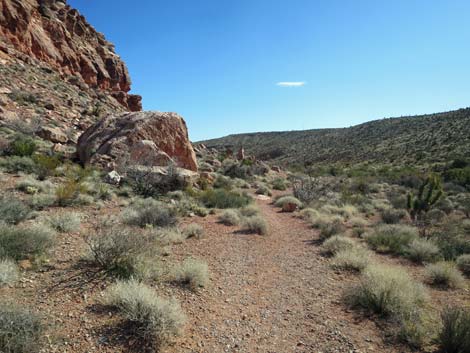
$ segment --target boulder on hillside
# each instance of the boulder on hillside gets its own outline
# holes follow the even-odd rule
[[[183,118],[175,113],[149,112],[133,112],[114,115],[109,115],[87,129],[78,139],[77,150],[78,157],[82,163],[98,165],[107,169],[114,169],[118,167],[137,165],[150,167],[157,166],[166,166],[173,164],[180,168],[197,171],[197,163],[195,153],[189,140],[186,124]]]

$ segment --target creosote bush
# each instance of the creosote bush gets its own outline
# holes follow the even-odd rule
[[[154,290],[150,287],[133,279],[126,281],[118,281],[107,289],[102,303],[109,306],[115,307],[124,319],[128,321],[137,336],[147,342],[158,347],[168,344],[171,340],[180,335],[185,321],[185,317],[178,303],[174,300],[168,301],[157,296]]]
[[[54,229],[59,232],[64,233],[75,232],[80,229],[81,221],[81,215],[73,212],[67,213],[59,213],[51,215],[47,219],[47,223]]]
[[[406,256],[415,262],[422,263],[427,263],[434,262],[438,261],[441,257],[440,250],[436,244],[432,241],[424,238],[417,238],[412,241],[407,247],[405,251]]]
[[[426,266],[426,279],[429,284],[440,287],[445,288],[451,288],[453,289],[462,288],[465,282],[464,278],[453,262],[442,261]]]
[[[232,226],[239,225],[241,221],[241,220],[240,216],[236,210],[230,209],[226,209],[228,210],[225,210],[220,214],[218,218],[220,223],[221,223],[228,226]]]
[[[439,345],[443,353],[466,353],[470,352],[470,308],[450,307],[443,310],[441,315],[442,321],[442,327],[439,333],[438,340]]]
[[[19,277],[19,270],[16,264],[13,260],[7,259],[1,259],[0,262],[0,287],[4,285],[6,285],[16,282]]]
[[[207,264],[205,262],[193,259],[186,259],[183,263],[174,270],[174,280],[184,285],[189,287],[191,290],[195,291],[202,287],[206,286],[209,280],[209,273]]]
[[[126,209],[123,214],[123,220],[125,224],[143,227],[149,226],[162,227],[167,227],[175,225],[177,221],[177,212],[175,208],[150,198],[145,199],[139,199]]]
[[[243,226],[244,230],[250,233],[253,233],[261,235],[266,235],[268,232],[268,227],[266,221],[260,216],[251,216],[253,217],[248,217],[244,218],[243,222]]]
[[[30,216],[31,211],[29,207],[25,204],[19,200],[12,197],[7,197],[3,196],[5,197],[0,198],[0,221],[9,224],[17,224],[26,219]]]
[[[456,259],[456,263],[460,271],[466,275],[466,276],[470,276],[470,254],[465,254],[460,256]]]
[[[418,235],[416,228],[403,225],[384,225],[376,228],[372,233],[368,235],[366,239],[371,248],[379,252],[397,254],[403,254],[408,246],[413,240],[417,239]]]
[[[35,353],[40,351],[42,347],[43,335],[45,328],[40,317],[37,315],[25,309],[21,309],[11,305],[11,303],[0,303],[0,352],[11,353]]]
[[[202,238],[204,235],[204,228],[200,225],[196,223],[192,223],[187,226],[186,227],[183,232],[187,239],[188,238]]]
[[[0,224],[0,258],[11,258],[15,260],[20,260],[43,255],[53,246],[55,238],[55,233],[48,227],[39,224],[31,226],[16,226]]]

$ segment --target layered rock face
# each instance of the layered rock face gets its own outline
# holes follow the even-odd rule
[[[84,85],[104,92],[119,102],[125,110],[134,111],[141,111],[141,97],[128,94],[131,87],[131,81],[125,63],[115,54],[113,45],[106,40],[103,35],[95,30],[78,11],[67,5],[64,0],[0,0],[0,50],[9,55],[14,55],[27,62],[35,59],[46,64],[56,70],[64,77],[75,78],[77,85]]]
[[[88,129],[80,136],[77,146],[77,152],[81,162],[85,164],[94,164],[108,169],[112,169],[135,165],[151,167],[158,166],[167,166],[172,162],[178,167],[197,172],[197,162],[195,153],[188,137],[187,127],[183,118],[175,113],[147,112],[136,112],[111,115],[106,117]]]

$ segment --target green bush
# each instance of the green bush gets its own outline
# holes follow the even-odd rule
[[[228,208],[238,208],[243,207],[249,204],[253,199],[247,194],[234,191],[228,191],[224,189],[210,189],[202,192],[199,197],[201,201],[206,207],[213,208],[227,209]]]
[[[35,194],[39,192],[46,192],[51,190],[55,187],[54,186],[51,182],[47,181],[40,181],[31,177],[32,176],[26,176],[26,177],[20,180],[16,185],[16,189],[24,192],[28,194]]]
[[[177,210],[173,207],[171,207],[163,203],[150,198],[146,199],[139,199],[126,209],[123,214],[123,220],[125,224],[143,227],[150,226],[169,227],[175,225],[177,221]]]
[[[26,219],[30,216],[31,212],[30,208],[22,202],[17,199],[11,197],[7,197],[3,196],[0,200],[0,221],[4,222],[8,224],[17,224]]]
[[[41,351],[45,328],[40,317],[27,310],[18,308],[13,306],[9,303],[2,303],[0,306],[0,352],[11,353],[36,353]]]
[[[61,165],[61,161],[59,157],[55,155],[51,156],[42,154],[36,154],[33,156],[33,160],[36,166],[36,171],[40,179],[44,179],[50,176],[55,175],[55,169]]]
[[[228,226],[232,226],[239,225],[241,221],[240,216],[236,210],[228,209],[222,212],[218,218],[221,223]]]
[[[121,226],[110,226],[105,224],[97,230],[96,234],[91,235],[85,238],[91,252],[91,259],[93,263],[108,273],[115,275],[122,278],[128,278],[137,275],[141,260],[156,252],[156,235],[150,231],[144,232],[137,232],[133,229]]]
[[[379,252],[397,254],[403,254],[410,243],[418,237],[417,231],[415,228],[403,225],[385,225],[377,227],[372,234],[368,235],[366,239],[371,248]]]
[[[10,225],[0,224],[0,258],[11,258],[17,260],[27,259],[32,257],[44,255],[54,244],[55,235],[53,231],[49,228],[39,224],[32,226],[23,226],[19,227]]]
[[[187,238],[192,238],[192,237],[200,239],[201,238],[204,236],[204,228],[200,225],[196,223],[192,223],[188,225],[187,225],[185,229],[184,230],[184,234],[186,237]]]
[[[438,338],[438,342],[442,353],[470,353],[470,310],[467,308],[451,307],[446,309],[441,313],[442,322],[442,326]]]
[[[353,240],[345,236],[337,235],[333,236],[325,241],[322,246],[325,253],[329,254],[330,255],[334,255],[339,252],[342,251],[352,249],[356,244]]]
[[[382,211],[381,216],[384,223],[389,224],[396,224],[401,222],[407,215],[407,211],[403,209],[399,209],[387,208]]]
[[[283,178],[277,178],[272,181],[272,187],[274,190],[278,190],[283,191],[287,189],[287,181]]]
[[[239,210],[239,214],[244,217],[249,217],[258,215],[260,212],[259,208],[255,205],[249,205],[244,207]]]
[[[77,213],[58,213],[50,216],[47,219],[48,224],[54,229],[59,232],[64,233],[75,232],[80,229],[81,221],[81,215]]]
[[[432,240],[437,244],[440,249],[442,254],[446,260],[455,260],[459,256],[466,253],[470,253],[470,237],[465,234],[465,229],[463,229],[464,222],[458,223],[454,221],[450,221],[431,234]]]
[[[206,263],[198,260],[192,259],[187,259],[178,267],[174,271],[174,280],[184,285],[189,287],[191,290],[195,291],[202,287],[206,286],[209,280],[208,267]]]
[[[107,289],[104,298],[103,303],[116,308],[123,317],[131,326],[136,335],[140,338],[156,346],[157,348],[165,345],[174,338],[181,334],[185,319],[179,305],[174,301],[168,301],[157,296],[153,289],[135,280],[130,280],[126,281],[118,281]]]
[[[358,246],[354,246],[356,247],[349,248],[336,252],[331,262],[332,267],[339,270],[359,272],[363,271],[370,263],[370,258],[369,254],[367,250]]]
[[[7,259],[0,259],[0,287],[4,285],[7,285],[12,283],[16,281],[19,277],[19,270],[16,264],[13,260]]]
[[[283,208],[285,204],[291,203],[295,204],[298,208],[301,208],[302,206],[302,202],[295,197],[293,196],[283,196],[276,200],[275,205],[277,207]]]
[[[17,136],[11,143],[8,150],[9,154],[14,156],[25,157],[29,157],[33,155],[37,148],[35,141],[31,138],[26,136]]]
[[[440,261],[434,264],[426,265],[426,279],[429,284],[440,287],[445,288],[462,288],[465,282],[464,278],[453,262]]]
[[[33,195],[29,203],[29,206],[34,210],[43,210],[55,204],[56,200],[56,198],[54,194],[46,193],[44,194],[37,194]]]
[[[272,196],[272,192],[271,191],[266,185],[262,184],[260,185],[259,185],[255,192],[255,193],[259,195]]]
[[[320,238],[321,240],[325,240],[331,237],[344,231],[344,226],[340,219],[336,219],[331,222],[325,223],[321,223],[318,228],[320,231]]]
[[[268,232],[268,227],[266,222],[262,217],[258,216],[254,216],[250,217],[246,217],[243,221],[243,226],[244,230],[250,233],[253,233],[261,235],[266,235]]]
[[[456,259],[456,263],[460,271],[464,273],[465,275],[470,276],[470,254],[465,254],[460,256]]]
[[[417,238],[412,241],[407,247],[405,251],[406,256],[415,262],[421,263],[432,262],[438,261],[441,257],[440,251],[436,244],[432,241],[427,239],[421,238]]]
[[[55,191],[56,201],[57,205],[64,207],[76,204],[78,199],[81,194],[86,192],[85,186],[80,182],[72,179],[68,179],[67,181],[57,187]]]
[[[0,167],[8,173],[17,173],[21,172],[29,174],[36,172],[36,165],[33,160],[29,157],[9,156],[10,157],[0,158]]]

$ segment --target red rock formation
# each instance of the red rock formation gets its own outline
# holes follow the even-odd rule
[[[0,0],[0,50],[8,51],[10,47],[19,52],[25,54],[26,59],[33,58],[45,63],[56,69],[65,76],[77,76],[92,88],[109,91],[114,98],[127,109],[131,111],[138,111],[142,109],[140,96],[129,95],[131,81],[126,66],[115,53],[113,45],[107,41],[104,36],[87,23],[84,17],[76,10],[67,5],[64,0]]]
[[[134,165],[163,166],[168,165],[168,158],[172,159],[178,167],[194,171],[198,169],[195,153],[189,140],[186,124],[183,118],[175,113],[147,112],[137,112],[107,116],[84,132],[79,138],[77,146],[77,153],[82,163],[99,165],[108,169],[118,167]]]

